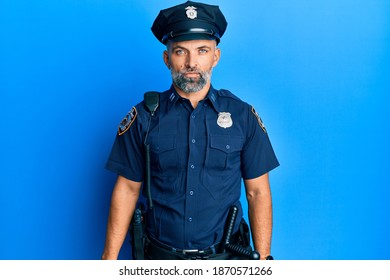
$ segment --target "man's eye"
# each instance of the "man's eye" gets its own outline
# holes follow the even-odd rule
[[[179,55],[184,55],[185,54],[184,50],[176,50],[176,54]]]
[[[204,54],[208,52],[208,50],[206,49],[201,49],[200,48],[199,53]]]

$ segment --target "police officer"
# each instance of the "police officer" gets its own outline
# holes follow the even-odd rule
[[[223,250],[221,242],[229,209],[234,205],[239,210],[233,228],[232,242],[244,243],[242,208],[240,203],[241,179],[244,180],[249,212],[249,220],[254,247],[263,259],[271,255],[272,207],[268,172],[279,165],[269,140],[267,132],[256,110],[227,90],[218,90],[213,88],[210,81],[213,68],[218,64],[221,52],[217,46],[227,27],[225,18],[218,6],[188,1],[182,4],[160,11],[152,26],[152,33],[167,47],[163,54],[164,62],[171,73],[173,82],[171,88],[159,94],[157,109],[151,113],[147,108],[144,101],[133,107],[121,123],[107,165],[108,169],[119,174],[113,191],[103,259],[116,259],[128,231],[145,178],[146,163],[144,154],[146,145],[150,147],[150,191],[153,207],[146,212],[146,230],[145,259],[234,259],[233,255]]]

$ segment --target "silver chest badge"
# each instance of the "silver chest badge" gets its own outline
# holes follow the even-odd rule
[[[186,14],[189,19],[193,19],[197,18],[197,14],[196,7],[192,6],[187,6],[189,7],[185,8],[186,10]]]
[[[233,122],[231,117],[231,113],[225,112],[220,112],[218,115],[217,123],[220,127],[224,128],[228,128],[232,126]]]

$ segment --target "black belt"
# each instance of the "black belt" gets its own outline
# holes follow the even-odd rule
[[[156,240],[152,238],[147,238],[146,243],[146,252],[150,251],[151,254],[154,251],[158,250],[158,257],[161,259],[206,259],[219,253],[220,245],[219,243],[204,249],[178,249],[171,247]]]

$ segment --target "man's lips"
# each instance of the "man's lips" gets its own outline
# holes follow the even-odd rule
[[[187,72],[183,74],[185,76],[191,78],[195,77],[199,77],[200,75],[200,73],[196,72]]]

